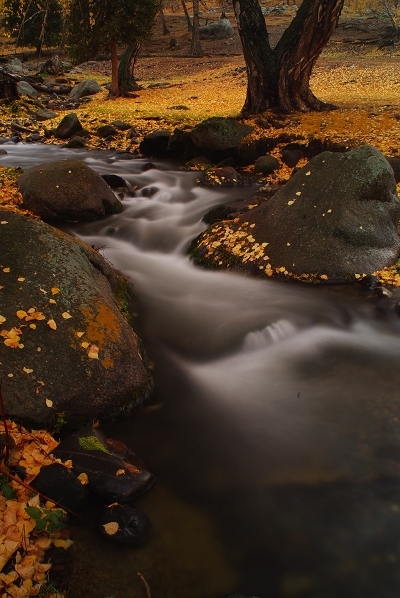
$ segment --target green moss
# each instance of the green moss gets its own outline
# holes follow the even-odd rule
[[[95,436],[89,436],[87,437],[80,437],[79,440],[79,444],[84,450],[93,451],[100,451],[104,452],[108,454],[111,454],[103,445],[99,439]]]

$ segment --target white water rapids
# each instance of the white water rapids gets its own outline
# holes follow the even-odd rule
[[[296,597],[301,598],[399,598],[400,586],[400,319],[394,314],[378,315],[375,299],[355,296],[344,289],[326,289],[282,283],[196,268],[184,254],[190,241],[206,227],[200,218],[212,208],[249,193],[249,189],[208,190],[195,185],[196,174],[173,170],[173,165],[157,163],[157,169],[143,171],[144,160],[120,160],[112,154],[61,149],[54,146],[6,144],[7,155],[0,155],[0,163],[24,168],[64,157],[79,158],[101,174],[118,174],[137,190],[123,200],[123,212],[98,222],[75,225],[66,229],[97,249],[133,283],[136,299],[137,327],[153,364],[156,387],[152,408],[105,427],[109,435],[128,442],[156,473],[160,484],[186,505],[205,515],[220,551],[218,558],[210,547],[210,563],[199,548],[189,565],[185,560],[196,542],[200,547],[201,525],[190,534],[187,523],[155,524],[155,538],[146,549],[151,561],[153,549],[161,551],[161,573],[150,567],[146,575],[155,598],[212,598],[235,591],[262,598]],[[113,562],[109,590],[97,588],[98,570],[85,570],[91,582],[85,588],[86,597],[101,598],[109,595],[139,598],[145,594],[128,590],[136,583],[135,554],[118,552],[119,559],[128,559],[122,574],[105,547],[98,557]],[[162,552],[163,532],[179,555],[169,561]],[[143,497],[141,507],[168,515],[168,499],[160,507]],[[80,598],[78,589],[72,598]]]

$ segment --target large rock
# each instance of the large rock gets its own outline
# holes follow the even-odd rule
[[[33,167],[24,172],[18,179],[18,186],[23,198],[23,207],[38,215],[46,222],[58,222],[74,220],[94,220],[102,217],[107,214],[119,212],[122,208],[121,204],[102,177],[85,164],[77,160],[66,159]]]
[[[68,97],[72,100],[77,100],[82,97],[97,94],[103,90],[95,80],[89,80],[85,80],[81,82],[72,89]]]
[[[214,22],[209,24],[205,26],[200,27],[199,31],[200,35],[200,39],[223,39],[232,37],[234,34],[234,30],[230,22],[227,18],[220,18],[218,22]]]
[[[17,90],[19,95],[23,96],[27,96],[36,100],[39,94],[28,82],[24,81],[20,81],[18,82],[17,83]]]
[[[77,113],[69,113],[63,118],[57,127],[54,133],[55,137],[62,139],[68,139],[72,137],[76,133],[82,129],[82,126],[76,114]]]
[[[143,362],[139,339],[117,307],[127,302],[127,287],[98,252],[80,241],[46,224],[11,212],[0,211],[0,252],[1,258],[0,279],[0,331],[2,392],[7,416],[33,426],[51,426],[65,422],[71,425],[78,425],[114,414],[127,406],[141,403],[151,386],[149,375]]]
[[[206,152],[209,151],[215,151],[232,150],[237,147],[242,140],[253,130],[251,126],[238,122],[234,119],[221,117],[212,117],[196,125],[191,132],[191,138],[196,148]]]
[[[400,248],[397,226],[400,216],[400,204],[396,191],[396,184],[392,169],[382,154],[373,147],[365,145],[346,153],[325,152],[312,159],[304,168],[300,170],[268,201],[228,223],[222,223],[212,226],[193,242],[190,250],[196,262],[207,266],[229,268],[247,269],[252,272],[269,276],[291,276],[305,281],[332,282],[353,280],[394,263]]]
[[[158,158],[163,158],[167,157],[168,153],[168,146],[171,135],[170,131],[161,129],[153,131],[148,134],[146,134],[139,146],[139,150],[142,155],[147,156]]]

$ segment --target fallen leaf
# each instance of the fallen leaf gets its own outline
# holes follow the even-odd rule
[[[33,371],[34,370],[29,368],[23,367],[23,371],[28,374],[32,373]]]
[[[9,267],[5,267],[4,269],[3,267],[3,271],[4,273],[8,273],[10,272],[10,268]]]
[[[40,291],[45,294],[47,294],[47,291],[42,288],[40,288]]]
[[[119,524],[116,522],[110,522],[108,523],[103,525],[104,528],[106,533],[109,535],[113,535],[117,533],[119,529]]]
[[[23,319],[24,318],[28,315],[26,311],[22,310],[18,310],[16,313],[16,314],[19,319]]]
[[[21,282],[25,281],[25,278],[24,277],[20,277],[17,279],[20,283]]]
[[[118,471],[117,469],[116,476],[123,475],[127,472],[123,469],[119,469]]]
[[[51,288],[51,291],[52,295],[55,295],[59,293],[60,291],[60,289],[56,287],[52,287],[54,288]]]
[[[53,401],[49,400],[51,399],[46,399],[45,402],[46,406],[50,408],[53,407]]]
[[[36,327],[36,324],[31,324],[28,326],[32,329],[36,329],[37,325]]]
[[[4,323],[6,320],[6,318],[0,315],[0,324]]]
[[[53,330],[56,330],[57,328],[56,322],[52,319],[51,319],[47,321],[48,326]]]
[[[81,346],[86,349],[87,348],[89,347],[89,343],[87,342],[83,342],[82,341]]]
[[[68,319],[72,318],[71,314],[68,313],[68,312],[64,312],[61,314],[64,319]]]
[[[82,473],[77,476],[78,478],[78,479],[82,485],[86,485],[90,482],[89,481],[88,477],[86,473]]]
[[[49,299],[49,303],[52,304],[56,304],[56,301],[53,299]]]
[[[98,354],[99,352],[99,348],[95,345],[91,345],[88,352],[88,357],[93,359],[97,359],[99,358]]]
[[[81,338],[84,334],[84,332],[76,332],[76,336],[79,338]]]
[[[8,221],[1,221],[0,224],[2,224],[3,225],[8,223]]]

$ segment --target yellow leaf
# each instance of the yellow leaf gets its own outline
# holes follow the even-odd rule
[[[32,329],[36,329],[37,325],[36,327],[36,324],[31,324],[28,326]]]
[[[23,367],[23,371],[28,374],[32,373],[33,371],[34,370],[29,368]]]
[[[45,402],[46,406],[50,408],[53,407],[53,401],[49,400],[51,399],[46,399]]]
[[[0,315],[0,324],[4,323],[6,320],[6,318]]]
[[[48,326],[53,330],[56,330],[57,328],[56,322],[52,319],[51,319],[47,321]]]
[[[3,225],[8,223],[8,221],[1,221],[0,224],[2,224]]]
[[[97,359],[99,358],[98,354],[99,352],[99,348],[95,345],[91,345],[88,352],[88,357],[93,359]]]
[[[127,472],[123,469],[119,469],[118,471],[117,469],[116,476],[123,475]]]
[[[56,287],[52,287],[54,288],[51,288],[51,291],[52,295],[55,295],[59,293],[60,291],[60,289]]]
[[[65,539],[59,538],[60,539],[55,539],[54,538],[53,543],[56,548],[63,548],[66,550],[73,544],[73,540],[69,539],[70,538]]]
[[[24,318],[28,315],[26,311],[22,310],[18,310],[16,313],[16,314],[19,319],[23,319]]]
[[[24,277],[20,277],[17,279],[20,283],[21,282],[25,281],[25,278]]]
[[[113,535],[117,533],[119,529],[119,524],[116,522],[110,522],[108,523],[103,525],[105,532],[109,535]]]
[[[40,291],[45,294],[47,294],[47,291],[42,288],[40,288]]]
[[[8,273],[10,272],[10,268],[8,267],[4,267],[3,270],[4,273]]]
[[[36,308],[32,307],[28,309],[28,313],[31,314],[35,312],[36,312]]]
[[[82,341],[81,346],[86,349],[87,348],[89,347],[89,343],[87,342],[83,342]]]
[[[64,312],[63,311],[62,316],[64,319],[68,319],[72,318],[71,314],[68,313],[68,312]]]
[[[90,482],[89,481],[88,477],[86,473],[82,473],[77,476],[78,478],[78,479],[82,485],[86,485]]]
[[[84,332],[76,332],[76,336],[79,338],[81,338],[84,334]]]
[[[53,299],[49,299],[49,303],[52,304],[56,304],[56,301]]]

